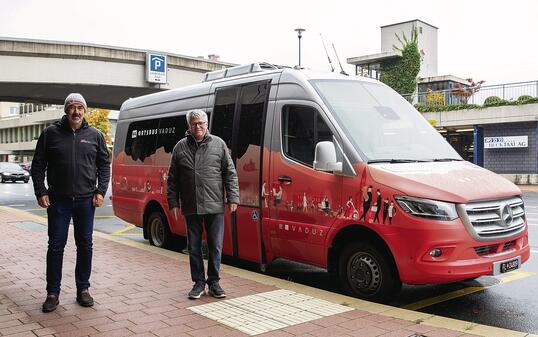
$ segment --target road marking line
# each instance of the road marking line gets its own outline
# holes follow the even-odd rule
[[[35,208],[37,209],[27,209],[23,210],[28,212],[31,211],[45,211],[48,209],[44,208],[38,208],[40,209]]]
[[[135,228],[137,228],[137,227],[133,225],[129,225],[131,226],[128,226],[122,229],[115,231],[109,234],[114,235],[118,235]]]
[[[111,218],[115,218],[115,216],[105,215],[95,215],[94,218],[99,218],[104,219]]]
[[[453,299],[487,289],[492,287],[496,285],[492,285],[488,286],[477,286],[469,287],[454,291],[444,294],[430,298],[426,299],[402,306],[403,309],[416,310]],[[506,283],[527,277],[537,274],[533,272],[519,271],[514,271],[500,278],[499,279],[500,283]]]
[[[538,250],[531,249],[531,253],[538,253]]]
[[[8,207],[23,207],[26,205],[24,204],[13,204],[9,205],[5,205]]]

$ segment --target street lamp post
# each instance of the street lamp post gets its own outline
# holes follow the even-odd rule
[[[300,68],[301,66],[301,44],[302,32],[303,32],[306,30],[302,28],[296,28],[295,31],[297,32],[298,36],[299,55],[298,55],[299,60],[298,64]]]

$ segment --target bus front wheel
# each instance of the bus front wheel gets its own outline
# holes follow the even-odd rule
[[[389,300],[401,289],[401,282],[395,267],[390,258],[386,252],[366,242],[353,242],[345,246],[340,255],[338,266],[338,272],[342,288],[348,294],[360,298],[382,302]]]

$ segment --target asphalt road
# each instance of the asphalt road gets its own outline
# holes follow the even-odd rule
[[[538,193],[526,192],[524,196],[527,218],[529,226],[529,241],[533,251],[530,259],[520,270],[498,277],[486,276],[470,281],[446,284],[419,286],[404,286],[398,297],[389,304],[414,310],[462,320],[525,332],[538,334]],[[284,260],[277,260],[269,265],[267,274],[335,292],[340,292],[337,280],[321,269]],[[40,216],[46,217],[46,211],[38,207],[33,194],[33,188],[31,183],[0,184],[0,205],[27,211]],[[103,206],[97,209],[94,229],[98,231],[148,243],[142,237],[142,231],[114,216],[112,210],[109,195],[107,195]],[[223,262],[253,270],[258,269],[256,264],[224,258]]]

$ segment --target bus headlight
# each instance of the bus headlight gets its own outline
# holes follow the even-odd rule
[[[455,204],[451,203],[428,199],[417,198],[405,196],[395,196],[395,199],[403,211],[414,216],[444,221],[449,221],[459,218],[455,207]]]

